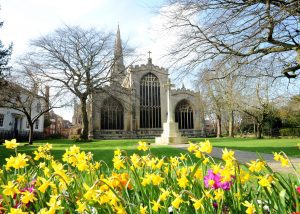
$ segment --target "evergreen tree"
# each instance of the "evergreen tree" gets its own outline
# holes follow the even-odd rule
[[[5,48],[0,39],[0,79],[2,79],[10,69],[10,65],[9,67],[8,64],[12,51],[12,44],[7,48]],[[0,22],[0,28],[2,27],[3,23],[4,22]]]

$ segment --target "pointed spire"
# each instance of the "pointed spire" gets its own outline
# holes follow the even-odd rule
[[[182,89],[186,89],[184,83],[182,83]]]
[[[113,69],[111,75],[112,79],[112,83],[116,83],[121,84],[123,80],[125,77],[125,68],[123,60],[123,54],[122,43],[120,33],[120,29],[118,24],[117,32],[115,40],[114,55],[114,62]]]
[[[123,65],[123,58],[122,43],[120,33],[119,23],[118,25],[117,32],[115,42],[115,46],[114,55],[115,59],[119,64]]]

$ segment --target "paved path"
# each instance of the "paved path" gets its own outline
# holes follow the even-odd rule
[[[294,173],[294,171],[291,166],[287,167],[282,167],[280,162],[276,162],[273,158],[274,158],[273,154],[269,154],[261,153],[259,154],[266,160],[268,164],[272,169],[273,171],[289,173]],[[238,150],[234,150],[235,154],[235,157],[239,162],[244,164],[250,162],[251,160],[255,160],[259,158],[255,152],[251,152]],[[213,147],[212,153],[210,155],[217,158],[221,159],[222,157],[222,149],[224,148]],[[293,157],[295,158],[290,158],[290,160],[294,165],[297,169],[297,170],[300,175],[300,158],[297,158]],[[170,146],[181,149],[186,149],[190,145],[188,144],[177,144],[175,145],[170,145]]]

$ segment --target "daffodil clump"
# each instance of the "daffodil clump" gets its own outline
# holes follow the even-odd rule
[[[109,169],[103,161],[93,161],[93,154],[82,151],[75,145],[66,150],[61,160],[55,160],[51,153],[52,146],[48,144],[41,146],[30,156],[17,152],[18,143],[14,140],[5,142],[6,149],[16,149],[16,155],[6,158],[6,163],[0,171],[0,213],[9,213],[13,214],[32,213],[46,214],[63,213],[142,213],[230,213],[298,213],[300,209],[300,181],[297,174],[285,175],[272,171],[264,160],[252,160],[245,166],[240,165],[234,156],[234,151],[225,149],[223,151],[222,160],[215,161],[210,155],[213,149],[211,143],[207,140],[198,144],[190,143],[188,149],[189,153],[171,157],[157,157],[151,153],[150,146],[145,142],[139,142],[138,148],[139,152],[130,156],[124,151],[118,149],[114,150],[113,169]],[[283,167],[292,165],[283,152],[274,154],[274,160],[281,162]]]

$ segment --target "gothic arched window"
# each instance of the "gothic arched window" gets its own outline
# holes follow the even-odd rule
[[[123,107],[120,102],[112,98],[108,98],[103,102],[101,110],[101,129],[108,130],[122,130],[124,126],[123,111],[124,113]]]
[[[161,114],[160,93],[160,85],[158,77],[151,73],[147,73],[141,80],[140,87],[140,128],[161,128]]]
[[[193,112],[193,110],[191,106],[187,100],[181,100],[177,105],[175,109],[175,120],[178,124],[179,125],[179,129],[194,129]]]

